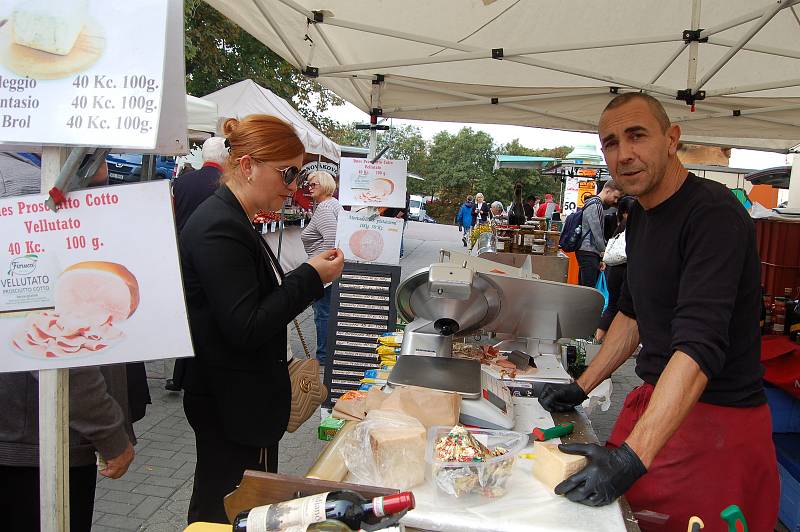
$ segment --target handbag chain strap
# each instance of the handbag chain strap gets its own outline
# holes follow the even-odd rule
[[[308,346],[302,333],[297,319],[293,320],[294,325],[299,337],[302,346],[305,353],[306,359],[310,359],[311,358]]]

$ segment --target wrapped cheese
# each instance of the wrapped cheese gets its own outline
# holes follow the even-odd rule
[[[535,477],[552,490],[560,483],[579,471],[588,464],[585,456],[567,454],[560,451],[556,445],[539,442],[535,442],[533,452],[535,456],[533,471]]]

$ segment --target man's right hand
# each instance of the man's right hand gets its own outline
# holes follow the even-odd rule
[[[312,266],[317,272],[323,284],[327,284],[338,278],[342,272],[344,264],[344,255],[342,251],[338,249],[333,249],[321,253],[308,260],[308,264]]]
[[[127,471],[135,456],[134,450],[132,445],[129,442],[127,448],[119,456],[110,459],[106,459],[106,468],[99,471],[100,474],[108,478],[117,479],[124,475]]]
[[[576,382],[566,384],[547,384],[539,395],[538,399],[543,408],[550,412],[566,412],[574,409],[574,407],[582,403],[588,396],[584,391]]]

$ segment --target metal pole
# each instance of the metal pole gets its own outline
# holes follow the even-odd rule
[[[800,153],[794,153],[793,156],[792,168],[790,178],[789,189],[788,206],[794,208],[800,208]]]
[[[69,441],[68,437],[69,417],[69,370],[64,369],[38,371],[39,388],[38,392],[39,406],[39,474],[40,496],[40,524],[42,532],[69,532]],[[66,158],[65,150],[60,147],[44,147],[42,154],[41,187],[43,191],[49,190],[53,185]],[[16,489],[13,485],[6,489]]]
[[[706,97],[719,96],[733,94],[739,94],[764,90],[800,86],[800,78],[796,78],[782,81],[776,81],[747,85],[729,87],[717,89],[709,90],[706,91]]]
[[[697,77],[697,73],[699,45],[699,41],[692,41],[689,45],[689,55],[687,79],[687,87],[691,87],[696,83]],[[695,30],[699,29],[701,10],[701,0],[693,0],[692,6],[691,29]]]

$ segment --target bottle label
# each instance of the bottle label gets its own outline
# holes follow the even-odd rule
[[[328,492],[316,495],[265,506],[258,507],[251,510],[247,519],[247,532],[276,532],[290,530],[305,530],[308,525],[326,520],[325,507]]]

